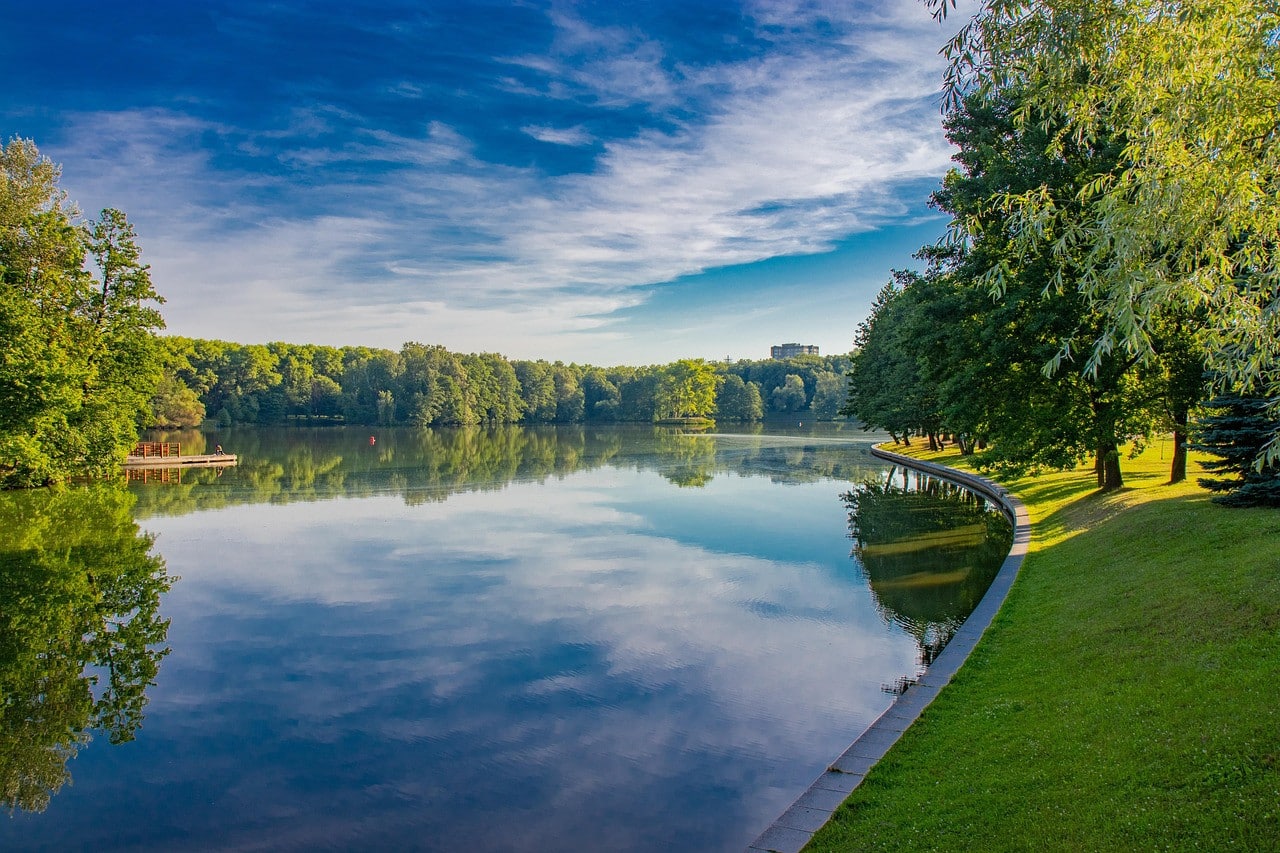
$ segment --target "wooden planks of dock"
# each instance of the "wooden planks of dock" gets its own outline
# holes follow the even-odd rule
[[[180,444],[169,442],[138,442],[126,460],[124,468],[176,468],[202,466],[226,466],[238,464],[237,455],[221,453],[182,456]]]
[[[238,460],[237,456],[233,454],[204,454],[202,455],[176,456],[153,456],[149,457],[135,456],[129,456],[125,463],[125,468],[176,468],[202,466],[225,466],[237,464]]]

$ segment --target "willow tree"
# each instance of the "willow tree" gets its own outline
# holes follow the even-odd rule
[[[1048,233],[1057,251],[1073,259],[1052,287],[1081,292],[1108,320],[1088,346],[1087,371],[1117,350],[1144,360],[1154,354],[1153,330],[1164,308],[1175,304],[1203,316],[1209,364],[1225,387],[1265,387],[1275,406],[1280,405],[1280,268],[1275,235],[1280,232],[1280,38],[1280,7],[1272,0],[986,0],[946,47],[948,101],[953,107],[974,90],[1024,92],[1019,120],[1030,125],[1046,114],[1061,118],[1050,148],[1112,136],[1126,141],[1118,168],[1085,184],[1068,204],[1041,188],[1006,194],[997,200],[1017,222],[1013,251],[1033,252]],[[995,294],[1004,290],[1011,268],[1002,262],[987,270],[985,282]],[[956,0],[923,0],[941,19]],[[1054,370],[1073,353],[1069,344],[1047,366]],[[1280,443],[1273,436],[1267,452],[1280,457]]]

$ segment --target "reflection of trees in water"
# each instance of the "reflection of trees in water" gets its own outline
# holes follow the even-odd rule
[[[0,552],[0,686],[5,700],[0,710],[0,800],[9,810],[42,811],[70,776],[66,763],[88,742],[93,729],[105,733],[112,745],[131,741],[142,722],[147,689],[156,679],[169,623],[159,617],[160,596],[172,586],[162,558],[152,553],[152,537],[140,532],[132,517],[133,495],[114,483],[67,490],[0,494],[0,526],[6,533]]]
[[[655,449],[666,461],[662,475],[674,485],[684,488],[701,488],[712,480],[716,466],[716,445],[703,436],[681,432],[661,432],[656,435]]]
[[[918,640],[923,665],[930,664],[981,600],[1012,545],[1012,528],[1005,516],[973,492],[946,481],[902,469],[892,469],[882,482],[866,482],[844,496],[848,510],[851,536],[856,542],[853,552],[868,579],[882,614],[890,621],[899,623]]]
[[[883,467],[853,442],[808,443],[800,439],[779,440],[766,436],[692,436],[664,427],[505,426],[426,429],[385,429],[371,430],[347,428],[238,428],[220,434],[220,444],[239,456],[239,465],[220,476],[215,469],[184,471],[179,484],[136,487],[139,515],[176,514],[243,503],[277,503],[395,493],[411,504],[440,501],[457,492],[499,490],[512,482],[541,480],[608,466],[626,469],[655,471],[681,487],[701,487],[719,473],[766,477],[775,482],[814,482],[824,479],[858,480]],[[162,439],[188,444],[185,434],[165,434]]]

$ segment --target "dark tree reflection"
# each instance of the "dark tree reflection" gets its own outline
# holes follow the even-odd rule
[[[379,428],[371,445],[369,428],[233,429],[219,435],[220,442],[240,459],[235,468],[182,470],[136,485],[138,517],[173,515],[246,503],[284,503],[397,493],[410,505],[447,500],[454,493],[501,490],[512,482],[562,477],[603,467],[656,471],[677,486],[699,488],[723,474],[766,478],[778,483],[804,483],[830,479],[853,482],[883,467],[865,451],[865,441],[808,441],[801,437],[692,435],[670,427],[515,426],[424,429]],[[197,433],[158,433],[153,438],[199,448],[208,440]]]
[[[99,731],[114,745],[132,740],[142,723],[147,689],[156,679],[169,623],[159,616],[160,599],[173,583],[161,558],[152,553],[152,537],[140,532],[131,513],[134,499],[127,489],[111,483],[60,491],[44,490],[0,495],[0,692],[0,797],[9,811],[42,811],[71,776],[66,763]]]
[[[899,624],[915,637],[921,649],[921,663],[928,666],[980,601],[1012,545],[1012,529],[1006,517],[973,492],[943,480],[901,469],[891,470],[883,482],[866,482],[843,496],[848,510],[851,536],[856,542],[853,552],[868,579],[884,618]]]

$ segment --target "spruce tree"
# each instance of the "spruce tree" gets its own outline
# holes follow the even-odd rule
[[[1280,506],[1280,463],[1271,461],[1259,470],[1257,463],[1266,444],[1276,431],[1277,425],[1268,415],[1268,401],[1263,398],[1240,396],[1219,396],[1205,405],[1216,413],[1199,418],[1193,447],[1220,457],[1215,460],[1201,463],[1205,470],[1214,474],[1235,476],[1204,477],[1198,479],[1199,485],[1217,493],[1213,501],[1228,506]]]

